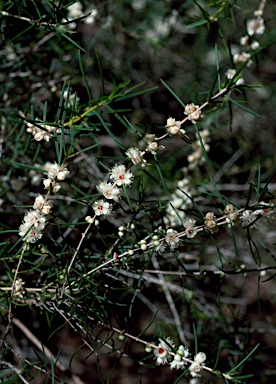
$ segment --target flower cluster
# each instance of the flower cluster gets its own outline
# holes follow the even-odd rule
[[[201,110],[200,110],[198,105],[196,105],[193,103],[189,104],[188,103],[185,107],[184,114],[187,115],[188,119],[194,124],[202,120],[203,116],[201,114]]]
[[[217,219],[214,213],[212,212],[208,212],[205,217],[205,229],[212,233],[212,234],[218,232],[217,221]]]
[[[32,210],[25,214],[23,221],[19,228],[19,234],[25,242],[30,243],[34,243],[42,237],[42,233],[44,229],[47,224],[47,215],[49,215],[52,209],[53,205],[52,201],[48,199],[48,197],[45,198],[41,195],[36,197]],[[60,184],[56,183],[56,179],[60,181],[65,179],[70,173],[64,165],[60,166],[55,163],[53,164],[48,162],[44,164],[44,169],[48,170],[48,178],[42,181],[46,189],[51,189],[52,187],[53,192],[57,192],[60,188]]]
[[[23,219],[23,223],[20,225],[19,230],[19,234],[24,240],[25,241],[29,243],[34,243],[42,237],[42,232],[44,229],[47,223],[46,216],[42,211],[37,208],[38,205],[35,201],[34,207],[35,209],[30,211],[26,213]],[[44,208],[44,206],[43,202],[41,206],[43,206]]]
[[[83,17],[85,15],[82,9],[83,7],[82,3],[80,2],[76,2],[67,7],[68,14],[66,19],[62,19],[62,22],[66,22],[71,21],[68,25],[70,29],[75,29],[77,25],[73,20]],[[98,13],[97,9],[93,8],[88,15],[88,16],[84,18],[84,23],[89,24],[94,24],[95,21],[98,14]]]
[[[57,193],[60,189],[61,188],[60,184],[55,180],[62,181],[64,180],[69,176],[70,172],[64,165],[59,166],[57,163],[53,163],[47,162],[44,167],[48,172],[47,177],[47,179],[44,179],[43,182],[45,189],[50,190],[52,189],[54,193]]]
[[[180,345],[174,356],[174,357],[170,364],[170,369],[177,369],[175,370],[181,369],[185,369],[185,365],[189,364],[188,363],[187,361],[183,360],[183,356],[184,358],[188,358],[189,356],[189,351],[188,347],[181,345]]]
[[[233,62],[236,64],[241,65],[247,61],[247,67],[250,67],[252,64],[251,55],[252,51],[256,51],[260,46],[259,40],[256,40],[256,36],[260,36],[264,34],[265,28],[264,21],[262,17],[263,11],[259,9],[254,12],[255,18],[248,20],[246,25],[247,35],[240,37],[240,44],[243,48],[243,52],[235,52],[233,56]],[[225,76],[229,79],[232,79],[236,73],[235,69],[228,69]],[[244,83],[243,78],[240,78],[235,84],[240,85]]]
[[[25,122],[27,126],[27,132],[32,134],[34,137],[35,141],[40,141],[44,140],[48,142],[49,142],[52,137],[54,132],[60,133],[62,131],[59,127],[42,124],[38,122],[33,123],[35,124],[26,121]]]
[[[23,298],[23,296],[25,292],[24,288],[25,282],[20,278],[21,279],[16,279],[16,281],[14,283],[13,297],[14,299],[21,298],[19,299]]]
[[[119,199],[121,194],[121,189],[119,188],[123,185],[130,186],[133,181],[134,176],[130,171],[126,169],[125,165],[115,165],[109,173],[111,181],[113,179],[113,184],[104,180],[99,183],[96,188],[107,200],[114,200],[116,203]],[[93,208],[96,216],[105,215],[109,215],[112,210],[112,204],[102,199],[101,199],[93,203]]]
[[[177,348],[176,352],[174,354],[175,348],[175,344],[171,338],[168,337],[163,339],[159,338],[159,343],[154,350],[154,358],[157,365],[169,364],[171,370],[176,369],[186,369],[190,355],[188,347],[181,345]],[[188,368],[191,376],[194,377],[200,377],[199,373],[202,369],[206,356],[203,352],[199,352],[194,356],[194,360]],[[145,349],[149,354],[152,350],[152,347],[147,345]]]
[[[239,217],[242,222],[242,227],[246,227],[250,225],[254,227],[256,227],[256,223],[259,218],[265,218],[269,217],[275,212],[273,209],[274,205],[270,203],[261,202],[258,204],[262,207],[254,211],[250,210],[244,210],[240,216]]]
[[[160,144],[156,141],[155,134],[147,134],[145,138],[146,143],[148,144],[147,151],[152,152],[150,153],[155,154],[159,151],[160,152],[164,150],[166,148],[162,145],[158,145]]]
[[[204,366],[204,361],[206,360],[206,356],[203,352],[199,352],[194,356],[194,360],[192,364],[189,367],[190,375],[193,377],[200,377],[199,373],[202,369],[203,364]]]
[[[167,126],[166,124],[167,132],[168,132],[170,136],[177,136],[182,137],[185,135],[186,131],[183,129],[181,129],[181,122],[179,121],[175,121],[175,118],[171,118],[167,119]]]

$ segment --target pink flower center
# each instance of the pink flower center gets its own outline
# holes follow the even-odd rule
[[[159,354],[163,354],[165,350],[163,348],[159,348],[158,351]]]
[[[124,180],[124,175],[120,175],[119,178],[120,180]]]

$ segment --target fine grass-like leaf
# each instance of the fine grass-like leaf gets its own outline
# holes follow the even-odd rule
[[[230,374],[238,370],[238,368],[242,366],[250,357],[255,352],[259,346],[261,344],[257,344],[245,358],[231,369],[230,371],[226,372],[229,376]]]
[[[176,94],[166,83],[166,82],[161,79],[160,78],[161,83],[166,87],[175,98],[184,109],[185,107],[185,105],[182,101]]]

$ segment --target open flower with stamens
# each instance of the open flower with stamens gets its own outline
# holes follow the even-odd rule
[[[108,183],[107,181],[101,181],[99,185],[96,187],[100,193],[102,193],[105,198],[107,199],[111,199],[117,202],[119,199],[121,191],[117,186],[113,186],[112,183]]]
[[[164,339],[167,341],[165,341],[159,338],[159,341],[158,348],[155,348],[154,351],[156,362],[157,365],[169,363],[167,362],[171,361],[172,357],[169,353],[170,352],[175,348],[175,344],[174,344],[173,340],[168,337],[168,338]]]
[[[105,200],[101,199],[100,200],[95,202],[92,207],[94,209],[96,216],[105,215],[109,215],[111,212],[112,208],[112,204],[109,203],[104,201]]]
[[[194,227],[196,220],[192,218],[186,218],[186,219],[183,224],[185,228],[186,228],[185,233],[188,238],[192,238],[197,234],[197,230]]]
[[[110,179],[113,179],[117,186],[125,185],[129,186],[132,184],[134,176],[128,169],[127,171],[125,165],[115,165],[111,170],[109,173],[110,173]]]
[[[178,232],[172,229],[168,229],[165,238],[166,243],[170,246],[170,248],[172,251],[176,249],[181,243],[181,241],[178,235]]]
[[[41,239],[42,235],[41,231],[33,226],[34,227],[29,227],[31,226],[27,223],[24,223],[20,225],[19,230],[19,236],[24,237],[24,239],[23,240],[30,243],[34,243],[38,240]]]

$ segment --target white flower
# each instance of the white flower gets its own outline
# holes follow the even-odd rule
[[[148,145],[148,152],[149,150],[152,154],[156,154],[158,150],[159,151],[163,151],[165,148],[164,146],[160,145],[159,144],[156,140],[155,138],[155,134],[147,134],[145,138],[146,141]]]
[[[178,232],[172,229],[168,229],[165,238],[166,243],[169,245],[171,250],[173,250],[177,248],[181,243],[181,240],[179,239]]]
[[[248,60],[247,66],[250,67],[252,63],[252,60],[249,60],[251,56],[250,54],[246,52],[241,52],[243,53],[238,53],[234,54],[233,59],[234,63],[237,64],[241,65],[242,64]]]
[[[157,348],[154,349],[154,351],[156,362],[157,365],[164,364],[165,364],[172,359],[172,357],[169,353],[171,350],[175,348],[175,344],[173,343],[172,339],[168,338],[164,339],[166,340],[166,342],[163,340],[159,338],[159,343],[157,347]]]
[[[139,148],[129,148],[125,153],[132,161],[134,165],[140,165],[143,167],[145,167],[147,162],[143,159],[142,152],[137,149]]]
[[[249,42],[249,38],[246,34],[246,36],[242,36],[240,39],[240,44],[243,46],[247,46]]]
[[[180,121],[175,121],[175,118],[171,118],[167,119],[167,126],[166,124],[167,131],[171,137],[172,136],[178,135],[181,136],[185,135],[186,131],[182,129],[181,130],[181,125]]]
[[[212,233],[216,233],[218,231],[217,222],[216,216],[215,216],[213,212],[208,212],[205,217],[205,229],[209,230]]]
[[[49,142],[52,136],[52,132],[57,131],[55,132],[60,132],[60,128],[53,126],[48,125],[37,122],[34,124],[31,123],[27,121],[25,121],[25,122],[27,126],[27,132],[32,134],[34,137],[34,138],[36,141],[40,141],[44,140],[48,142]]]
[[[68,13],[68,17],[73,18],[78,18],[82,16],[82,6],[81,2],[76,2],[74,3],[68,7],[67,8]]]
[[[258,213],[256,214],[257,211],[253,212],[250,210],[244,210],[241,216],[239,216],[242,222],[242,226],[243,228],[246,227],[256,220]],[[252,226],[252,227],[256,227],[256,226],[255,222]]]
[[[236,70],[234,69],[229,69],[226,71],[226,75],[227,79],[231,79],[235,76],[236,72]]]
[[[197,234],[197,230],[194,227],[196,220],[192,218],[186,218],[186,219],[183,224],[185,228],[186,228],[185,233],[188,238],[192,238]]]
[[[263,34],[265,29],[264,22],[263,18],[259,17],[258,17],[255,19],[248,20],[247,25],[247,31],[249,36],[253,36],[255,34],[261,35]]]
[[[260,46],[260,43],[257,41],[253,41],[251,45],[251,49],[253,50],[257,50]]]
[[[170,364],[170,369],[183,369],[186,364],[187,363],[183,361],[181,356],[179,354],[175,354],[174,357],[173,361]]]
[[[36,197],[35,202],[33,208],[38,210],[42,212],[43,214],[48,215],[51,211],[53,204],[51,200],[45,200],[43,196],[39,195],[40,196]]]
[[[56,163],[52,164],[52,163],[47,162],[44,167],[48,172],[48,179],[52,180],[52,181],[56,179],[60,181],[61,181],[68,177],[70,173],[70,171],[63,165],[60,166]]]
[[[38,230],[43,230],[45,227],[46,223],[46,219],[43,213],[40,212],[36,210],[32,210],[34,211],[29,211],[24,217],[23,221],[30,227],[33,226]]]
[[[194,357],[194,361],[201,364],[204,363],[205,359],[206,361],[206,357],[205,353],[201,352],[197,353]]]
[[[21,279],[16,279],[15,283],[14,284],[14,289],[13,296],[16,297],[16,296],[20,298],[22,298],[24,293],[24,286],[25,282]]]
[[[34,227],[30,227],[30,225],[26,223],[24,223],[20,225],[19,230],[19,236],[23,237],[24,235],[24,239],[23,240],[27,242],[34,243],[43,236],[40,230]]]
[[[233,224],[236,219],[238,218],[238,214],[237,211],[232,204],[227,204],[224,211],[227,215],[226,221],[229,223]]]
[[[105,198],[108,199],[112,199],[117,202],[119,199],[121,191],[118,187],[112,185],[112,183],[108,183],[107,181],[101,181],[99,185],[96,187],[100,193],[102,193]]]
[[[195,103],[190,103],[192,104],[187,104],[185,107],[184,113],[192,123],[196,124],[196,122],[202,120],[201,111],[199,108],[199,106],[194,104]]]
[[[200,377],[200,375],[198,374],[201,370],[202,368],[200,363],[199,365],[199,363],[195,361],[190,365],[189,370],[192,377]]]
[[[134,175],[129,171],[127,170],[126,169],[125,165],[116,165],[111,169],[110,174],[110,179],[114,179],[114,180],[118,186],[125,185],[130,185],[132,184]]]
[[[95,202],[92,207],[93,207],[94,210],[96,215],[98,216],[101,215],[108,215],[110,214],[112,209],[112,205],[110,203],[106,202],[102,199],[100,200]]]
[[[51,179],[44,179],[43,181],[44,187],[45,189],[50,190],[52,183]]]
[[[95,9],[93,9],[89,15],[84,19],[84,23],[87,24],[91,25],[92,24],[95,22],[96,17],[98,13],[99,12]]]

